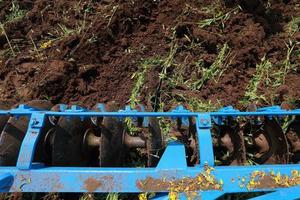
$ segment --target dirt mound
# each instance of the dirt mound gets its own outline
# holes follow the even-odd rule
[[[299,98],[298,86],[299,72],[299,29],[294,30],[290,22],[300,14],[299,5],[296,0],[271,2],[255,1],[248,5],[247,1],[161,1],[64,1],[29,0],[25,1],[1,1],[0,21],[5,25],[0,36],[0,80],[1,98],[19,102],[38,98],[49,99],[54,103],[74,103],[79,102],[89,107],[97,102],[118,101],[125,104],[136,99],[147,104],[155,99],[169,104],[180,103],[189,104],[191,98],[226,105],[230,104],[242,108],[241,100],[256,101],[261,104],[279,103],[284,100],[294,100]],[[264,95],[264,101],[249,98],[245,93],[257,71],[257,67],[265,56],[275,70],[284,64],[293,66],[279,86],[274,87],[262,80],[258,83],[257,94]],[[132,78],[133,74],[142,74],[142,84],[138,86],[136,77]],[[137,96],[133,95],[134,88],[138,91]],[[270,80],[277,80],[275,74]],[[293,48],[288,56],[288,48]],[[274,74],[273,69],[267,73]],[[141,66],[146,66],[144,72]],[[165,105],[167,109],[172,105]]]

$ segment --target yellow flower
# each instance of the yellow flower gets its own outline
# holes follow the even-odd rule
[[[220,179],[220,184],[223,185],[223,183],[224,183],[222,179]]]
[[[274,176],[274,179],[277,185],[278,184],[279,184],[281,177],[280,172],[278,172],[276,176],[275,178]]]
[[[299,176],[299,171],[297,170],[292,170],[292,175],[295,177]]]
[[[42,49],[46,49],[51,47],[53,42],[54,41],[50,40],[49,41],[42,43],[41,46]]]
[[[140,194],[139,195],[139,200],[147,200],[147,195],[144,193]]]
[[[171,191],[169,193],[169,199],[172,200],[178,200],[178,193]]]

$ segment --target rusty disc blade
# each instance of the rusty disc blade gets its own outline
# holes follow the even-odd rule
[[[7,115],[1,115],[0,118],[0,131],[2,132],[4,128],[4,127],[6,124],[9,118],[9,116]],[[10,106],[5,102],[0,102],[0,109],[2,110],[6,110],[10,108]]]
[[[146,140],[147,156],[147,166],[150,167],[155,167],[158,163],[163,151],[164,145],[164,141],[162,133],[160,128],[158,119],[156,118],[149,118],[149,133],[150,133]]]
[[[298,116],[297,115],[296,119],[291,122],[287,129],[287,131],[286,135],[291,148],[290,147],[291,155],[291,159],[293,163],[299,163],[300,161],[300,117]]]
[[[52,165],[57,166],[89,166],[90,158],[89,156],[84,156],[82,149],[82,142],[85,131],[90,127],[90,120],[86,118],[82,120],[78,117],[66,118],[68,117],[60,117],[55,128],[55,130],[52,148]]]
[[[288,163],[289,159],[288,157],[289,153],[287,139],[280,125],[277,120],[277,119],[274,118],[270,119],[266,116],[263,123],[263,129],[260,133],[256,135],[255,142],[259,147],[259,151],[256,155],[256,162],[260,164],[283,164]]]
[[[214,150],[217,158],[221,163],[219,164],[224,165],[241,165],[245,164],[246,160],[246,152],[244,142],[244,138],[243,133],[235,121],[230,120],[230,124],[226,124],[217,126],[218,133],[215,140],[216,140],[214,146],[215,146]]]
[[[102,167],[110,167],[119,166],[122,164],[123,156],[124,153],[123,142],[124,126],[122,121],[118,118],[108,117],[104,117],[102,122],[101,129],[100,143],[99,150],[99,165]],[[106,110],[109,112],[118,111],[120,107],[117,103],[113,102],[109,102],[106,106]]]

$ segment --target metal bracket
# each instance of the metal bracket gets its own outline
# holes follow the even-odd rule
[[[220,113],[225,113],[223,114],[230,113],[239,113],[240,111],[236,109],[235,110],[232,106],[229,106],[222,108],[217,112]],[[224,124],[224,120],[229,116],[224,115],[222,116],[213,116],[212,118],[215,124],[219,125],[223,125]]]
[[[175,142],[170,142],[164,152],[156,168],[159,169],[169,169],[170,167],[170,163],[172,163],[172,168],[177,169],[185,169],[187,166],[185,149],[184,145],[180,143],[173,141]]]
[[[204,113],[202,114],[198,114],[196,120],[197,132],[199,148],[200,164],[200,166],[203,166],[207,164],[211,166],[215,165],[214,164],[213,144],[212,142],[211,131],[212,123],[210,114]]]
[[[145,107],[139,104],[137,105],[140,109],[141,110],[135,109],[133,109],[129,106],[125,106],[125,109],[120,111],[120,112],[125,113],[123,112],[128,113],[132,113],[145,112]],[[142,117],[142,126],[144,127],[148,127],[149,125],[149,118],[147,117]],[[138,117],[130,117],[136,122],[138,121]]]
[[[31,168],[37,142],[42,128],[44,123],[45,114],[41,112],[37,112],[32,114],[30,119],[29,126],[21,146],[20,152],[18,158],[17,164],[17,168],[22,169],[29,169]]]
[[[170,112],[177,113],[187,113],[191,112],[184,107],[185,106],[180,105],[178,106]],[[189,126],[189,118],[187,117],[179,117],[177,118],[181,119],[181,123],[185,126]]]

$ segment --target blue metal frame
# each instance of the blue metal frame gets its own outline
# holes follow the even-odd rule
[[[132,110],[128,107],[120,112],[106,112],[103,105],[99,104],[99,112],[88,111],[77,106],[73,106],[69,109],[62,105],[61,112],[45,111],[37,110],[21,104],[18,108],[10,110],[1,110],[0,115],[23,116],[30,116],[29,126],[25,137],[22,143],[16,167],[0,167],[0,192],[146,192],[171,192],[165,188],[158,189],[155,187],[143,188],[139,184],[150,178],[159,181],[170,181],[182,180],[188,177],[193,178],[201,174],[211,179],[220,188],[208,190],[204,188],[196,192],[198,196],[204,199],[214,199],[227,193],[251,192],[266,191],[273,192],[259,197],[260,199],[274,197],[288,199],[300,198],[300,164],[274,165],[244,166],[214,166],[214,157],[211,133],[211,128],[213,123],[221,124],[226,117],[253,116],[282,117],[280,116],[300,115],[300,109],[290,111],[284,110],[277,106],[264,108],[260,109],[256,112],[241,112],[230,107],[224,108],[217,112],[197,113],[191,112],[181,107],[175,109],[171,112],[148,112]],[[41,163],[32,163],[36,145],[42,128],[44,124],[45,118],[50,116],[80,117],[83,119],[87,117],[104,116],[108,116],[122,118],[129,117],[133,118],[142,117],[147,119],[147,117],[162,117],[181,118],[186,125],[188,122],[188,117],[195,117],[196,121],[200,160],[200,164],[194,167],[187,167],[185,150],[184,145],[176,142],[170,142],[167,146],[165,151],[156,168],[104,168],[74,167],[46,167]],[[267,188],[259,187],[261,188],[250,187],[254,180],[253,177],[254,172],[266,175],[274,174],[287,180],[292,179],[294,180],[285,186],[275,184]],[[185,190],[182,190],[179,199],[186,199]],[[161,196],[154,199],[167,199],[167,196]]]

